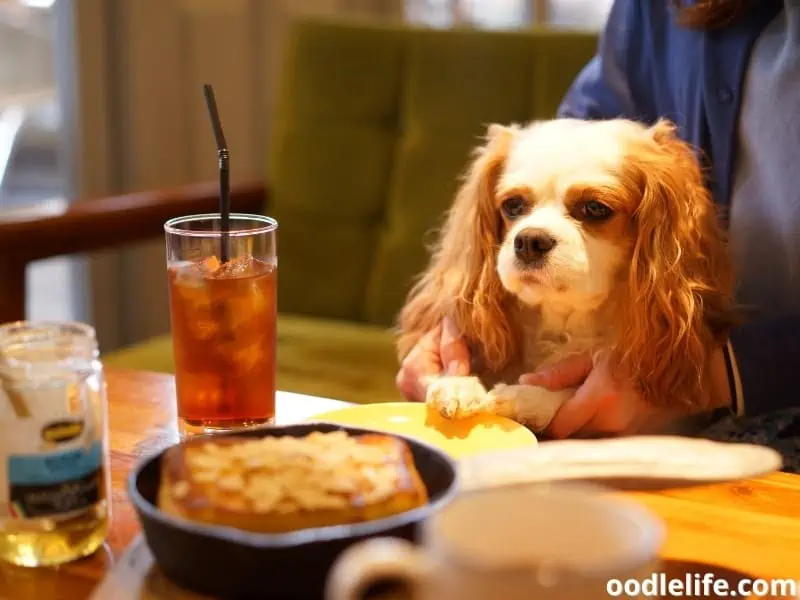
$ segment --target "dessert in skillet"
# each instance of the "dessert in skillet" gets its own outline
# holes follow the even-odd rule
[[[164,454],[158,501],[159,508],[168,514],[207,524],[228,526],[257,533],[284,533],[303,529],[367,521],[387,517],[424,505],[428,500],[425,486],[414,464],[411,452],[404,440],[381,434],[349,435],[343,431],[326,433],[316,431],[302,438],[288,436],[259,438],[227,437],[211,441],[204,439],[190,440],[168,449]]]

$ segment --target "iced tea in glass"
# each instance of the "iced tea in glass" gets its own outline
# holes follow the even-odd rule
[[[222,235],[220,214],[207,214],[182,217],[170,220],[165,224],[170,305],[178,412],[181,431],[185,434],[235,429],[266,424],[273,421],[275,412],[276,293],[277,285],[276,220],[256,215],[230,214],[228,234]],[[223,242],[227,245],[227,257],[221,251]]]

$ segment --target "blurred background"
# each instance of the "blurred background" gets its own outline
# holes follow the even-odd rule
[[[612,0],[0,0],[0,222],[63,210],[68,203],[115,194],[215,178],[216,160],[200,90],[203,82],[213,80],[232,149],[234,180],[260,177],[269,149],[270,111],[287,32],[292,20],[303,15],[328,15],[398,21],[421,27],[502,30],[542,28],[600,31]],[[169,331],[163,268],[163,240],[154,241],[86,256],[67,256],[31,264],[27,274],[27,317],[37,319],[79,319],[98,325],[103,350],[111,350]]]

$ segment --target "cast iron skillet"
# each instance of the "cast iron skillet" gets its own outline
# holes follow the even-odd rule
[[[263,599],[322,598],[328,570],[340,552],[353,543],[375,536],[394,536],[416,542],[417,526],[454,497],[459,487],[456,463],[441,451],[411,438],[396,436],[405,440],[412,451],[415,464],[427,489],[430,501],[427,505],[395,516],[363,523],[313,529],[284,534],[260,534],[195,523],[163,514],[156,506],[162,453],[142,461],[129,476],[128,491],[141,523],[146,541],[163,573],[176,583],[189,590],[226,599]],[[255,437],[288,435],[300,437],[315,431],[329,432],[343,430],[351,434],[376,433],[370,430],[324,423],[306,423],[235,434]]]

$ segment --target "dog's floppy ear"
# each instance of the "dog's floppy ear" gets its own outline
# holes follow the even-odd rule
[[[495,262],[501,234],[501,220],[495,204],[496,187],[517,128],[513,126],[489,125],[484,145],[476,149],[469,169],[452,205],[433,251],[430,264],[411,290],[400,316],[398,349],[401,361],[422,336],[436,327],[445,316],[450,316],[469,341],[480,342],[483,358],[490,368],[500,368],[514,352],[516,341],[504,310],[507,294],[498,277]]]
[[[498,142],[502,144],[510,142],[513,137],[519,130],[519,126],[515,124],[508,125],[496,124],[492,124],[488,125],[485,139],[489,145]]]
[[[715,205],[704,183],[698,160],[692,148],[676,136],[674,126],[666,121],[661,121],[648,130],[653,142],[633,153],[630,158],[638,169],[643,183],[641,201],[633,216],[636,238],[627,285],[628,296],[623,303],[622,335],[617,345],[618,358],[625,364],[649,399],[661,403],[696,404],[705,398],[703,386],[713,346],[724,342],[734,319],[733,292],[733,271]]]

